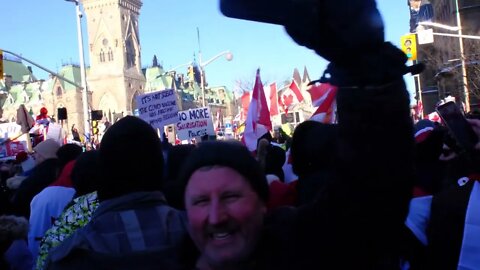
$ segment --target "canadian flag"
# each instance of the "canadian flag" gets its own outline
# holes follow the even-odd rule
[[[431,121],[441,123],[441,119],[438,113],[437,112],[433,112],[429,114],[428,113],[427,119]]]
[[[269,106],[270,116],[274,116],[279,114],[278,105],[277,90],[277,86],[275,82],[268,85],[270,86],[265,88],[265,93],[268,93],[269,98],[267,101]]]
[[[245,91],[242,96],[241,99],[241,121],[245,121],[247,117],[247,114],[250,102],[250,92]]]
[[[278,104],[281,105],[286,114],[287,114],[289,109],[294,105],[300,103],[304,100],[304,98],[298,86],[295,81],[293,79],[290,85],[287,89],[283,91],[279,98]]]
[[[421,100],[420,99],[417,103],[416,107],[415,108],[415,113],[417,118],[419,119],[423,119],[424,117],[423,104]]]
[[[217,133],[220,129],[220,111],[222,110],[218,110],[216,116],[215,127],[215,131],[217,131]]]
[[[323,123],[335,123],[336,121],[335,113],[336,107],[336,95],[338,88],[327,83],[317,84],[311,85],[307,91],[310,93],[313,107],[318,106],[317,110],[313,114],[310,119],[316,121]]]
[[[268,108],[267,101],[263,86],[261,81],[260,74],[260,70],[258,69],[256,74],[256,78],[254,88],[252,93],[252,97],[248,111],[244,134],[242,141],[247,147],[252,152],[256,150],[257,146],[257,140],[262,136],[268,132],[272,130],[272,124],[270,118],[270,113]]]

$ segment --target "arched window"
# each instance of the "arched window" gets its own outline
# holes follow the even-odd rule
[[[57,87],[56,91],[56,95],[58,96],[62,96],[63,92],[61,87]]]
[[[100,57],[100,62],[105,62],[105,54],[103,50],[103,49],[100,50],[99,59]]]
[[[113,52],[111,48],[109,48],[108,55],[108,61],[113,61],[114,60],[113,56]]]
[[[135,60],[136,54],[133,43],[131,39],[132,38],[128,39],[127,40],[125,45],[126,47],[126,57],[127,67],[133,67],[136,63],[136,58]]]

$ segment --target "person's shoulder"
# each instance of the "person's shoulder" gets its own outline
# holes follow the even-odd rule
[[[49,252],[48,261],[52,263],[58,262],[66,258],[76,249],[89,249],[89,244],[88,246],[86,234],[89,232],[89,229],[88,223],[86,226],[75,231],[71,236],[67,238],[59,245],[55,247]]]

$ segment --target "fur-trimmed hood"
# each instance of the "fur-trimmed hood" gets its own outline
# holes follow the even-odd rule
[[[7,187],[11,190],[15,190],[19,188],[22,182],[28,177],[25,176],[18,175],[11,177],[6,180]]]

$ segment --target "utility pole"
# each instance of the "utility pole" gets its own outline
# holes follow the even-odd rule
[[[462,71],[462,78],[464,93],[466,112],[470,112],[470,96],[468,86],[467,70],[466,67],[464,51],[464,45],[462,35],[462,28],[460,15],[459,4],[458,0],[455,0],[456,8],[456,17],[458,30],[459,40],[460,52]]]

